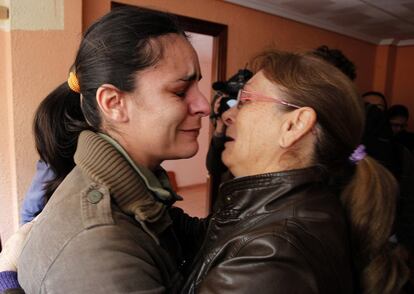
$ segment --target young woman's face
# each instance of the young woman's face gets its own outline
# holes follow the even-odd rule
[[[182,36],[175,34],[170,34],[159,38],[163,45],[163,56],[157,64],[137,74],[136,79],[136,90],[132,93],[128,103],[132,103],[129,114],[130,120],[130,131],[125,137],[129,146],[128,151],[133,158],[138,159],[139,163],[151,168],[160,164],[163,160],[172,159],[188,158],[194,156],[198,150],[198,144],[197,140],[201,126],[201,118],[208,115],[210,111],[209,103],[198,87],[198,83],[201,78],[200,68],[197,54],[189,42]]]

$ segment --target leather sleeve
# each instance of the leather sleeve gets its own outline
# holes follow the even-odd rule
[[[218,265],[212,267],[200,285],[196,286],[196,293],[221,293],[219,294],[234,293],[242,294],[244,293],[271,294],[284,293],[307,294],[318,293],[317,284],[306,261],[300,252],[288,240],[270,234],[252,239],[232,256],[223,261]]]
[[[7,290],[6,290],[2,292],[0,292],[0,294],[24,294],[26,293],[22,290],[24,289],[9,289]]]

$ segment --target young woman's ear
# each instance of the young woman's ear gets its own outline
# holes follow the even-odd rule
[[[105,120],[119,123],[123,123],[129,121],[128,113],[126,105],[126,97],[123,92],[116,87],[110,84],[102,84],[98,89],[96,93],[96,97],[98,106]]]
[[[302,138],[308,134],[311,133],[316,123],[317,117],[316,112],[312,108],[308,107],[303,107],[287,114],[286,115],[286,119],[282,125],[282,134],[279,140],[279,145],[283,148],[288,148],[292,146]]]

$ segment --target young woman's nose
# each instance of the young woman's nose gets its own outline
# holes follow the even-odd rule
[[[235,119],[238,109],[237,107],[233,107],[231,108],[230,108],[222,114],[221,118],[225,125],[228,126],[234,123],[235,121]]]
[[[206,98],[201,92],[198,88],[194,90],[189,100],[189,111],[191,115],[200,115],[201,117],[208,116],[210,113],[210,105]]]

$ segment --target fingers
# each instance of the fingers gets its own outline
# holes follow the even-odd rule
[[[0,254],[0,271],[17,271],[17,264],[22,250],[26,241],[27,237],[31,230],[33,225],[34,221],[27,223],[20,227],[18,231],[17,231],[7,240],[1,253]]]

